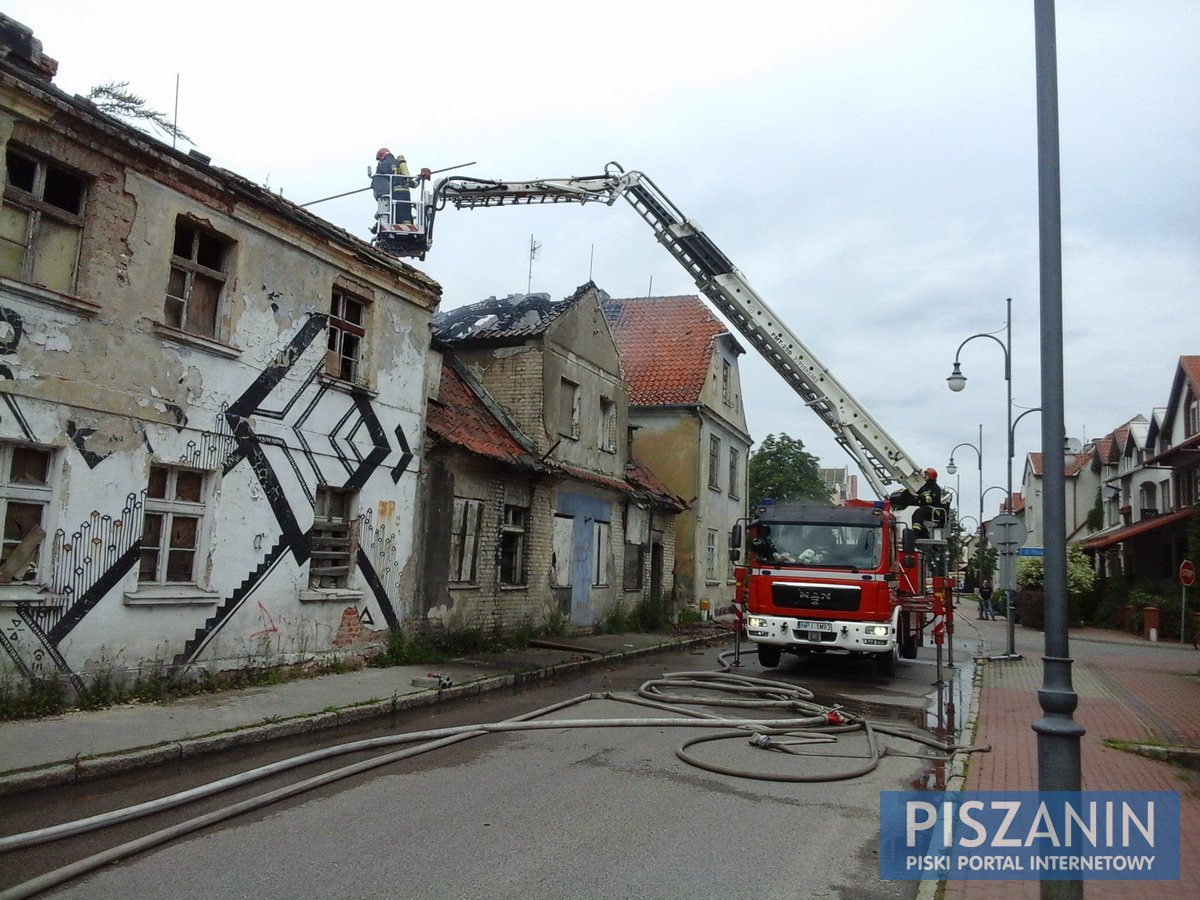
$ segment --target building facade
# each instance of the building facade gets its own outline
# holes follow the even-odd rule
[[[217,668],[304,660],[326,652],[354,652],[380,641],[382,631],[409,615],[417,463],[424,426],[429,323],[440,296],[436,283],[267,190],[213,164],[200,154],[176,151],[52,86],[55,66],[28,32],[8,19],[4,34],[18,36],[0,59],[0,144],[5,172],[0,218],[0,510],[4,523],[0,600],[7,621],[0,658],[7,674],[28,678],[54,671],[78,681],[89,671],[169,666]]]
[[[611,325],[630,392],[630,423],[634,428],[633,451],[672,491],[690,503],[677,524],[677,589],[682,600],[716,613],[732,606],[734,571],[727,549],[731,526],[747,515],[748,461],[751,442],[745,417],[737,359],[745,351],[723,324],[696,295],[605,300],[604,309]]]
[[[630,610],[644,602],[664,604],[674,591],[675,519],[684,504],[631,456],[628,438],[628,395],[612,337],[600,307],[602,292],[589,283],[565,301],[554,302],[545,294],[519,295],[486,301],[438,315],[434,333],[447,352],[439,396],[430,408],[430,450],[423,468],[426,547],[422,596],[427,625],[498,630],[540,626],[556,617],[575,630],[595,626],[619,608]]]

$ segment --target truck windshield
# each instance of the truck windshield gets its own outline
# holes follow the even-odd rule
[[[761,564],[783,566],[815,566],[839,568],[866,569],[878,568],[881,557],[881,528],[872,526],[793,523],[773,523],[760,526],[759,535],[752,545]]]

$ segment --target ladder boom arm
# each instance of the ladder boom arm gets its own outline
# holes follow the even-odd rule
[[[555,203],[614,203],[619,196],[627,200],[652,229],[657,239],[689,273],[700,290],[832,431],[837,442],[850,454],[880,497],[887,498],[891,483],[916,491],[924,481],[923,469],[912,460],[886,431],[753,290],[745,278],[696,223],[690,220],[640,171],[625,172],[617,163],[609,163],[604,175],[519,182],[490,181],[456,176],[444,179],[433,189],[431,214],[448,203],[458,208]]]

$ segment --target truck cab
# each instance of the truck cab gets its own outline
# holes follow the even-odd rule
[[[746,635],[756,644],[760,663],[768,668],[777,666],[783,653],[843,652],[872,655],[881,674],[892,674],[899,656],[915,657],[922,619],[908,614],[926,593],[923,552],[910,541],[905,545],[907,529],[886,503],[851,500],[842,506],[791,503],[763,505],[747,525],[743,593]],[[738,528],[731,542],[741,543]]]

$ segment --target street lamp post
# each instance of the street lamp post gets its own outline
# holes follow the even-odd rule
[[[1038,789],[1044,791],[1079,791],[1081,787],[1081,739],[1086,730],[1072,717],[1079,701],[1072,684],[1067,593],[1065,458],[1057,450],[1065,444],[1063,361],[1061,204],[1059,177],[1060,156],[1059,149],[1055,11],[1053,0],[1034,0],[1039,219],[1039,269],[1043,475],[1044,571],[1044,645],[1043,684],[1037,695],[1044,715],[1033,724],[1038,746]],[[1041,881],[1042,897],[1083,897],[1082,881]]]
[[[965,388],[967,377],[962,374],[959,356],[963,348],[974,339],[987,338],[999,345],[1004,355],[1004,376],[1007,392],[1006,415],[1007,453],[1007,505],[1011,507],[1014,448],[1013,423],[1011,332],[1012,315],[1011,310],[1012,301],[1009,297],[1006,301],[1006,315],[1005,336],[1003,341],[991,333],[981,333],[970,336],[961,343],[956,351],[951,375],[947,379],[948,386],[952,391],[959,392]],[[1006,589],[1006,621],[1007,651],[1004,658],[1015,659],[1021,658],[1015,653],[1015,623],[1011,610],[1012,600],[1011,591]]]
[[[983,427],[981,422],[979,426],[979,433],[978,444],[972,444],[968,442],[962,442],[952,448],[946,470],[950,474],[956,474],[958,468],[954,461],[954,453],[963,447],[969,448],[976,452],[979,479],[978,484],[979,518],[980,528],[982,528],[983,516],[982,452],[982,433]],[[982,563],[982,540],[977,548],[976,580],[980,580],[980,575]]]

